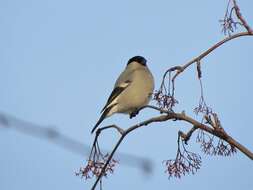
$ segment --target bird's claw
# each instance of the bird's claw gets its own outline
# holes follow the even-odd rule
[[[140,110],[137,110],[133,111],[131,114],[130,112],[130,117],[129,115],[130,119],[131,119],[137,115],[138,115],[139,111]]]

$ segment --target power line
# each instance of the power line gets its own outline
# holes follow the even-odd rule
[[[81,156],[89,155],[90,150],[89,146],[65,135],[60,132],[56,127],[50,126],[46,126],[33,123],[2,112],[0,112],[0,126],[4,129],[11,129],[23,134],[42,139],[50,142],[58,146],[63,148],[68,151]],[[143,172],[148,174],[152,173],[153,167],[152,162],[148,159],[133,155],[124,153],[118,153],[116,159],[119,159],[121,164],[132,167],[138,168],[142,170]],[[108,151],[103,150],[107,153]]]

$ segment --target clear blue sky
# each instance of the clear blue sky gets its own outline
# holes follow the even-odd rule
[[[91,144],[93,137],[89,133],[99,116],[99,112],[104,104],[119,73],[123,70],[128,59],[136,54],[145,56],[156,80],[156,87],[160,83],[163,72],[171,66],[183,64],[224,37],[218,20],[222,18],[227,4],[227,0],[199,1],[148,1],[140,0],[118,1],[114,0],[100,1],[63,0],[23,1],[9,0],[0,2],[0,88],[0,111],[40,124],[57,126],[61,132],[86,144]],[[196,175],[177,179],[168,180],[161,161],[175,157],[177,129],[186,130],[190,127],[182,123],[168,123],[154,124],[139,130],[130,135],[120,147],[120,151],[149,158],[155,162],[155,170],[153,176],[145,176],[137,169],[120,165],[112,176],[104,181],[104,189],[175,189],[179,190],[192,189],[228,189],[232,190],[253,188],[253,162],[240,152],[232,158],[202,156],[203,166]],[[253,97],[252,82],[253,37],[244,37],[228,43],[203,60],[203,79],[207,103],[213,107],[220,115],[223,126],[227,132],[251,150],[253,150],[252,132],[253,134],[252,117]],[[22,190],[69,189],[82,190],[91,188],[93,181],[84,181],[74,175],[80,166],[85,164],[85,155],[81,157],[66,151],[47,142],[8,130],[0,129],[0,190]],[[185,110],[187,114],[194,116],[192,110],[198,103],[199,89],[194,68],[190,68],[179,80],[176,94],[180,102],[177,110]],[[124,128],[157,114],[155,111],[145,110],[131,121],[125,115],[116,115],[103,122],[104,125],[116,123]],[[252,0],[240,0],[239,4],[243,14],[253,28]],[[108,130],[101,139],[101,147],[111,148],[118,136]],[[192,151],[201,152],[198,144],[192,138],[190,147]]]

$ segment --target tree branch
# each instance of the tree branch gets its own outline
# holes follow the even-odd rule
[[[188,145],[188,142],[190,139],[192,135],[198,128],[199,127],[193,126],[186,134],[181,131],[179,131],[179,134],[183,139],[186,145],[187,143]]]
[[[123,132],[120,138],[114,147],[108,158],[108,159],[105,164],[95,182],[91,189],[91,190],[95,190],[95,188],[98,183],[101,179],[105,172],[106,168],[110,162],[119,146],[122,142],[125,137],[131,132],[141,127],[147,126],[148,125],[152,123],[168,121],[169,120],[177,121],[178,120],[184,121],[193,125],[193,127],[186,135],[182,135],[187,138],[189,138],[196,129],[200,129],[205,131],[206,132],[215,136],[222,139],[231,145],[235,147],[247,156],[252,160],[253,160],[253,153],[244,146],[234,139],[229,135],[222,129],[219,130],[210,126],[203,124],[192,118],[188,116],[183,112],[184,113],[179,113],[169,112],[160,108],[153,106],[146,106],[148,107],[161,112],[162,113],[166,113],[168,114],[161,115],[144,121],[138,124],[132,126]]]
[[[231,40],[244,36],[253,36],[253,33],[246,32],[242,32],[229,36],[215,44],[207,50],[202,53],[198,56],[194,58],[190,61],[182,66],[178,66],[176,67],[181,69],[177,69],[177,71],[175,75],[173,76],[172,81],[173,82],[175,81],[176,77],[181,74],[184,70],[194,63],[196,63],[196,62],[200,64],[201,63],[200,60],[201,60],[208,55],[213,51],[225,43]],[[165,72],[167,72],[171,69],[169,69]]]
[[[186,115],[181,113],[171,113],[175,119],[177,119],[185,121],[200,129],[201,129],[213,135],[222,139],[228,143],[234,146],[235,147],[247,156],[252,160],[253,160],[253,153],[244,146],[234,139],[224,131],[225,130],[221,128],[220,130],[218,129],[213,129],[213,128],[201,123]]]
[[[91,190],[95,190],[95,188],[98,183],[104,174],[104,173],[106,169],[117,149],[123,140],[127,135],[128,134],[134,130],[143,126],[146,126],[151,123],[156,122],[160,122],[168,120],[170,118],[169,115],[160,115],[162,116],[154,117],[152,118],[135,125],[131,127],[130,127],[122,133],[120,138],[113,149],[108,158],[105,164],[100,173],[91,189]],[[161,110],[159,108],[151,106],[155,109],[157,110]],[[162,109],[161,111],[163,111]]]
[[[244,36],[251,36],[253,35],[253,31],[244,18],[241,13],[240,10],[239,6],[237,4],[236,0],[233,0],[233,7],[231,11],[234,9],[237,17],[241,22],[242,26],[247,30],[247,32],[243,32],[232,35],[231,35],[228,37],[217,43],[207,50],[198,56],[182,66],[179,66],[173,67],[169,69],[165,72],[165,76],[162,78],[166,78],[165,77],[169,71],[172,71],[177,70],[176,74],[173,76],[172,80],[173,84],[177,76],[181,73],[187,68],[195,62],[199,64],[198,66],[199,66],[201,62],[200,63],[201,59],[202,59],[211,53],[211,52],[219,47],[225,43],[233,39]],[[230,16],[231,18],[231,15]]]
[[[224,44],[234,39],[245,36],[253,36],[253,32],[240,12],[240,10],[235,0],[233,0],[233,8],[229,11],[229,6],[232,1],[229,0],[224,20],[221,20],[225,34],[228,32],[229,36],[218,42],[205,51],[182,66],[173,66],[164,73],[160,87],[158,91],[154,93],[154,98],[157,102],[160,108],[153,106],[146,106],[140,109],[149,108],[159,111],[162,115],[152,118],[130,127],[126,131],[118,130],[122,135],[114,147],[91,189],[94,190],[96,186],[103,176],[106,175],[106,170],[114,154],[125,137],[131,132],[141,127],[157,122],[164,122],[170,120],[176,121],[180,120],[190,124],[193,126],[186,134],[180,131],[178,134],[178,145],[180,146],[179,142],[180,138],[187,144],[187,142],[195,131],[199,129],[201,132],[205,132],[212,135],[211,141],[207,143],[203,140],[204,145],[208,145],[206,151],[210,146],[216,150],[214,154],[223,155],[230,155],[238,149],[244,154],[252,160],[253,160],[253,153],[225,132],[225,131],[221,126],[219,119],[216,113],[212,112],[212,109],[206,105],[203,95],[203,89],[201,79],[201,60],[218,48]],[[201,90],[201,99],[200,104],[195,113],[204,113],[204,118],[206,121],[206,125],[186,115],[184,112],[180,113],[175,113],[172,108],[178,101],[174,98],[175,84],[176,78],[195,62],[197,65],[198,79],[200,80]],[[180,177],[180,171],[187,172],[199,169],[200,163],[200,157],[195,154],[187,151],[184,146],[184,150],[188,156],[186,156],[188,159],[186,165],[183,158],[185,158],[184,153],[178,153],[175,161],[169,160],[167,162],[168,170],[170,173],[170,177],[174,172],[174,175]],[[239,33],[232,35],[230,35],[234,30],[238,24],[242,25],[248,31]],[[218,147],[217,149],[212,145],[213,137],[214,136],[219,138]],[[169,79],[168,90],[165,84],[166,75],[169,74]],[[234,10],[239,22],[234,21],[232,15]],[[227,142],[231,146],[229,150],[226,145],[223,144],[223,141]],[[119,127],[115,127],[116,129],[120,129]]]
[[[253,34],[253,31],[247,23],[245,19],[243,17],[240,11],[240,9],[238,5],[237,4],[236,0],[233,0],[233,2],[237,18],[242,22],[242,24],[248,32],[249,34]]]

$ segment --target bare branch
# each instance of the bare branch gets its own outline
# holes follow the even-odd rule
[[[223,130],[225,129],[217,130],[212,128],[195,120],[192,118],[184,114],[174,113],[170,113],[172,114],[174,118],[185,121],[192,124],[192,125],[197,127],[198,128],[203,130],[210,134],[211,134],[217,137],[222,139],[228,143],[234,146],[235,147],[247,156],[252,160],[253,160],[253,153],[244,146],[238,142],[230,136]]]
[[[182,138],[185,144],[188,144],[188,142],[190,139],[192,135],[198,128],[195,126],[193,126],[186,134],[181,131],[179,131],[179,134]]]
[[[177,70],[176,74],[173,76],[172,81],[175,81],[176,77],[179,75],[186,69],[191,65],[194,63],[198,62],[202,59],[208,55],[213,51],[225,43],[234,39],[244,36],[253,36],[253,33],[245,32],[240,32],[242,33],[238,33],[230,36],[217,43],[207,50],[205,51],[201,54],[195,58],[194,58],[190,61],[182,66],[180,70]]]
[[[237,17],[242,23],[242,24],[248,32],[248,33],[252,35],[253,33],[253,31],[247,23],[245,19],[243,17],[240,11],[240,9],[238,5],[237,4],[236,0],[233,0],[233,2],[235,10]]]
[[[211,53],[212,52],[227,42],[240,37],[247,36],[253,36],[253,33],[246,32],[242,32],[230,36],[218,42],[198,56],[194,58],[187,63],[181,66],[176,66],[172,67],[165,72],[159,89],[154,94],[154,100],[156,100],[159,107],[165,109],[169,111],[173,111],[173,108],[178,102],[174,96],[175,92],[175,81],[178,76],[182,73],[190,66],[195,63],[197,64],[197,68],[198,78],[200,80],[201,90],[201,100],[199,100],[204,102],[202,84],[201,79],[202,75],[201,68],[201,60]],[[165,84],[166,77],[169,73],[168,88]],[[173,76],[172,78],[171,76],[173,72],[175,72]]]
[[[195,130],[200,129],[204,131],[217,137],[222,139],[231,145],[239,150],[247,156],[252,160],[253,160],[253,153],[230,136],[222,129],[218,130],[201,123],[194,119],[186,115],[184,112],[182,113],[167,112],[167,114],[166,115],[162,115],[155,117],[152,118],[130,127],[126,130],[124,132],[114,147],[108,158],[108,159],[105,164],[91,189],[92,190],[94,190],[96,186],[101,179],[105,172],[106,168],[110,162],[119,146],[125,137],[131,132],[137,129],[148,125],[152,123],[168,121],[169,120],[175,121],[179,120],[184,121],[193,125],[194,127],[185,135],[181,134],[183,138],[190,138],[190,137]],[[164,113],[166,111],[157,107],[153,106],[146,106],[148,107],[159,111]]]

